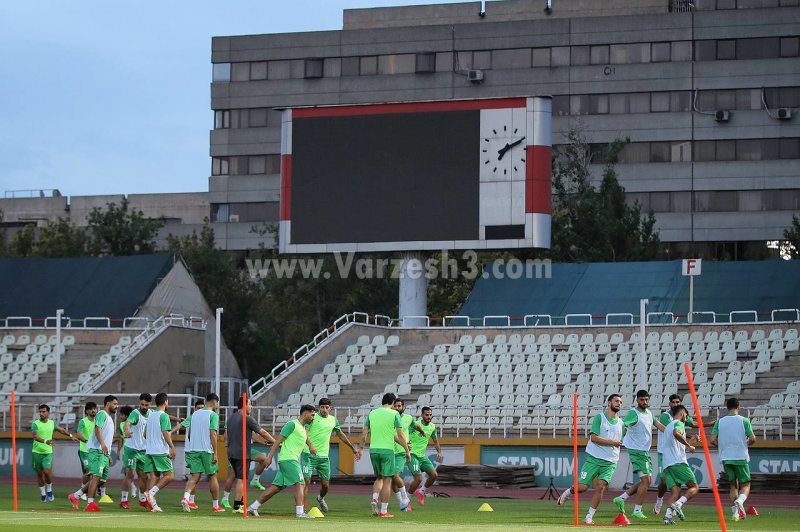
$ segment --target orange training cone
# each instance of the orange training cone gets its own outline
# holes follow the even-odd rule
[[[624,513],[620,513],[612,522],[611,524],[613,525],[620,526],[627,526],[631,524],[630,520],[627,517]]]
[[[757,510],[754,506],[751,506],[747,508],[746,513],[747,515],[751,515],[758,516],[759,514]]]

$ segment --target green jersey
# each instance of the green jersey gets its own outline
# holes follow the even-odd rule
[[[418,430],[415,429],[411,430],[410,441],[410,450],[412,454],[419,457],[424,456],[430,439],[437,440],[436,427],[434,423],[430,423],[426,425],[422,422],[416,424],[423,432],[425,434],[420,434]]]
[[[306,443],[307,437],[307,433],[303,425],[297,420],[293,420],[286,424],[279,434],[285,438],[281,445],[281,450],[279,455],[278,462],[291,461],[299,461],[300,456]]]
[[[33,421],[31,430],[35,435],[44,440],[52,440],[55,429],[55,424],[53,420],[49,419],[46,421],[37,420]],[[39,454],[53,454],[53,446],[34,440],[33,443],[32,452]]]
[[[396,435],[396,428],[402,428],[400,416],[396,411],[390,408],[380,407],[370,412],[365,422],[365,426],[370,429],[370,449],[378,449],[393,452],[394,446],[394,439]]]
[[[311,424],[306,426],[308,434],[308,438],[317,451],[317,456],[322,457],[328,457],[330,448],[330,438],[333,431],[340,431],[340,425],[337,418],[331,415],[325,416],[316,413]],[[309,450],[306,444],[304,451],[308,454]]]
[[[83,436],[87,441],[91,435],[94,429],[94,420],[85,415],[79,422],[77,426],[77,432]],[[79,450],[82,452],[87,452],[86,445],[86,441],[81,441],[79,445]]]
[[[414,422],[414,420],[412,416],[408,414],[403,414],[400,416],[401,420],[401,426],[403,434],[407,443],[408,443],[410,435],[410,429]],[[402,446],[395,442],[394,446],[394,450],[395,454],[406,453]]]

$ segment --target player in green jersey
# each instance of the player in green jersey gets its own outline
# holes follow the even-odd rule
[[[278,458],[278,471],[271,486],[259,496],[258,500],[251,504],[247,509],[248,515],[259,516],[258,510],[261,505],[288,486],[295,486],[295,517],[300,518],[314,518],[304,512],[304,506],[303,499],[305,491],[305,485],[299,459],[308,438],[305,426],[312,422],[316,409],[313,405],[301,405],[299,418],[291,421],[283,427],[267,457],[269,465],[280,447],[281,451]]]
[[[329,398],[320,398],[318,405],[318,410],[310,424],[306,426],[308,434],[308,441],[301,458],[301,463],[305,480],[305,494],[307,495],[313,471],[316,470],[320,479],[320,491],[316,498],[322,512],[327,513],[329,509],[324,498],[328,492],[331,474],[331,469],[329,455],[331,434],[335,432],[343,443],[349,447],[355,455],[357,460],[361,458],[361,451],[356,449],[347,436],[341,429],[338,419],[330,414],[333,405]]]
[[[133,457],[136,451],[125,445],[131,437],[126,437],[126,433],[124,427],[129,417],[133,411],[133,407],[126,405],[119,408],[118,413],[118,431],[115,439],[118,444],[118,450],[117,454],[119,459],[122,463],[122,469],[124,476],[121,494],[121,500],[119,506],[124,509],[130,509],[128,498],[129,493],[136,485],[128,480],[128,473],[135,473],[135,460]],[[137,496],[134,491],[133,496]]]
[[[402,475],[407,463],[405,459],[404,448],[396,442],[394,446],[395,458],[395,473],[392,480],[393,490],[397,497],[401,511],[409,512],[412,511],[410,500]],[[403,435],[406,442],[408,443],[410,438],[410,432],[414,422],[413,416],[405,413],[404,399],[396,398],[393,405],[393,409],[400,415]]]
[[[699,489],[696,478],[688,463],[685,450],[694,453],[696,448],[686,439],[685,421],[688,416],[688,412],[684,406],[678,405],[671,409],[672,421],[668,424],[663,432],[662,447],[663,474],[667,482],[667,486],[671,493],[671,502],[665,514],[664,524],[671,525],[675,524],[673,517],[676,516],[682,521],[686,519],[682,507],[698,493]],[[687,485],[687,491],[681,496],[681,485]]]
[[[182,429],[185,431],[185,445],[184,449],[185,463],[185,470],[190,471],[191,470],[188,453],[189,452],[188,443],[190,434],[191,420],[192,414],[189,414],[186,419],[176,424],[169,434],[173,435]],[[199,509],[195,502],[196,482],[190,488],[187,506],[189,511]],[[201,398],[195,401],[193,413],[205,409],[206,404],[205,399]]]
[[[435,425],[432,421],[433,415],[431,407],[425,405],[421,411],[421,421],[414,424],[410,435],[411,469],[414,480],[408,489],[408,493],[417,495],[420,506],[425,506],[425,492],[436,482],[438,475],[434,465],[425,454],[429,442],[432,438],[437,454],[437,460],[440,464],[443,458],[441,449],[438,439]],[[426,482],[421,486],[423,472],[428,476]]]
[[[719,448],[719,457],[730,484],[730,497],[732,504],[732,515],[734,522],[746,518],[744,503],[749,495],[751,481],[749,463],[749,452],[748,447],[753,445],[756,440],[749,418],[744,417],[739,414],[739,400],[735,398],[729,398],[726,404],[729,414],[716,421],[712,430],[712,436],[708,443]]]
[[[636,496],[633,517],[639,519],[647,519],[642,510],[642,506],[652,479],[652,460],[650,454],[650,449],[652,445],[652,430],[654,426],[660,431],[664,430],[664,426],[659,420],[655,419],[649,408],[649,393],[645,390],[638,390],[636,397],[636,407],[630,410],[622,421],[626,430],[623,440],[623,445],[627,450],[632,465],[633,473],[639,475],[639,481],[632,485],[613,501],[621,513],[625,514],[625,501],[630,497]]]
[[[94,420],[98,410],[97,403],[90,401],[86,403],[84,408],[85,416],[79,420],[77,427],[77,433],[73,436],[80,442],[78,454],[81,464],[81,468],[83,475],[81,485],[87,485],[89,480],[89,461],[88,452],[86,448],[86,444],[94,429]]]
[[[384,518],[394,517],[388,511],[388,504],[392,488],[392,480],[396,471],[394,446],[395,442],[399,443],[405,451],[406,462],[410,462],[411,458],[407,442],[403,434],[400,416],[393,407],[396,397],[393,393],[385,393],[382,399],[382,406],[371,411],[365,422],[361,440],[361,448],[366,447],[368,435],[370,439],[369,447],[370,459],[377,479],[374,484],[371,505],[373,515]]]
[[[664,496],[667,491],[667,480],[664,474],[663,459],[663,452],[662,450],[664,438],[663,432],[659,431],[657,434],[657,454],[659,470],[659,477],[660,479],[657,494],[657,499],[653,511],[653,515],[659,515],[663,505]],[[671,413],[673,408],[682,404],[680,396],[676,394],[672,394],[669,398],[669,408],[659,416],[659,422],[666,427],[673,419]],[[684,422],[685,427],[693,427],[694,425],[692,417],[688,416]],[[697,435],[687,436],[688,439],[693,445],[700,442]]]
[[[42,502],[54,501],[52,482],[53,433],[57,432],[66,436],[73,440],[75,439],[68,431],[56,425],[54,421],[49,418],[50,412],[50,406],[43,404],[38,407],[39,419],[34,421],[31,428],[33,439],[32,457],[33,461],[33,468],[36,473]]]

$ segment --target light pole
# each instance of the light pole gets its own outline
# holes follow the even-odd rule
[[[64,311],[63,309],[57,309],[56,314],[56,321],[57,319],[56,328],[56,374],[55,393],[58,394],[61,390],[61,350],[62,346],[61,337],[61,322]]]
[[[640,299],[640,353],[638,365],[638,372],[639,389],[646,390],[647,388],[647,355],[645,350],[646,346],[645,336],[646,332],[645,328],[647,307],[649,300],[647,299]]]
[[[216,328],[215,331],[215,385],[215,393],[219,398],[220,392],[220,375],[221,353],[221,316],[223,312],[223,308],[216,308],[215,321]]]

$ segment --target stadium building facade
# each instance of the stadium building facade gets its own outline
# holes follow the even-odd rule
[[[264,238],[249,231],[254,224],[278,222],[280,193],[281,107],[553,95],[553,145],[562,144],[570,127],[581,128],[593,152],[616,138],[630,137],[617,169],[629,200],[655,212],[658,230],[670,256],[690,255],[744,259],[770,256],[766,241],[779,240],[800,206],[800,16],[797,0],[645,0],[640,2],[563,0],[555,1],[508,0],[420,6],[344,10],[343,30],[300,33],[215,37],[212,42],[213,79],[210,92],[215,125],[210,135],[211,169],[208,197],[212,222],[226,227],[227,249],[254,247]],[[593,177],[599,178],[602,164],[592,164]]]

